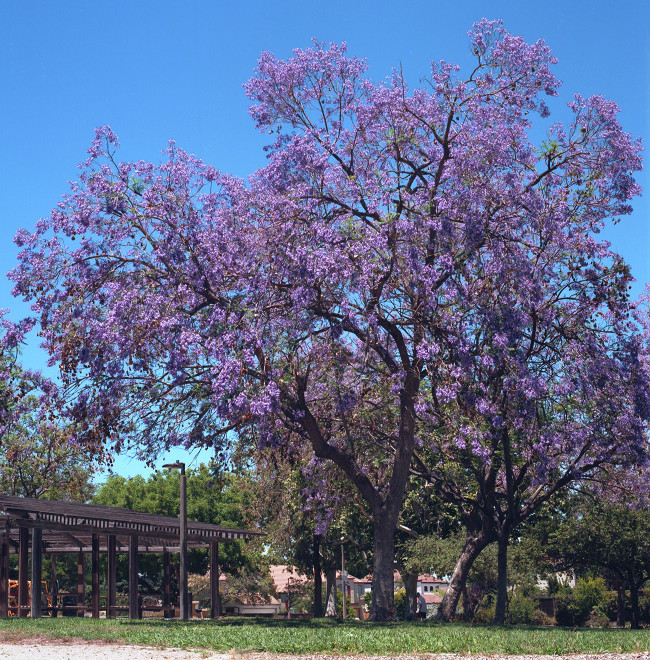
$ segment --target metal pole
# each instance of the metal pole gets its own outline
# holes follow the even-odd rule
[[[181,599],[180,608],[181,620],[189,620],[188,585],[188,577],[187,556],[188,552],[187,545],[187,512],[185,464],[181,462],[180,487],[180,584]]]
[[[187,508],[186,501],[187,497],[185,467],[185,463],[181,462],[163,464],[163,468],[180,469],[180,562],[179,573],[180,605],[180,620],[189,620],[189,614],[188,589],[187,554]]]
[[[341,573],[342,595],[342,613],[343,619],[347,619],[347,611],[346,601],[345,582],[346,574],[345,567],[344,548],[343,537],[341,540]]]

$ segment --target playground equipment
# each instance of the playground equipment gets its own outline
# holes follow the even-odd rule
[[[18,606],[19,580],[10,579],[8,580],[9,602],[9,614],[12,618],[18,616],[19,612]],[[48,607],[52,607],[51,597],[49,591],[48,586],[46,581],[41,581],[41,595],[43,600],[46,601]],[[27,605],[31,608],[31,581],[28,581],[28,592],[29,596]],[[31,612],[28,612],[27,616],[31,616]]]

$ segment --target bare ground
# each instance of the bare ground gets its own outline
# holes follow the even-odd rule
[[[65,660],[263,660],[323,660],[328,657],[334,660],[359,660],[360,656],[334,656],[314,655],[297,656],[277,655],[266,653],[238,654],[234,653],[212,653],[202,650],[191,651],[187,650],[149,647],[73,639],[69,641],[53,640],[43,637],[18,639],[5,639],[0,642],[0,659],[23,660],[50,660],[55,658]],[[632,653],[628,654],[589,654],[557,656],[465,656],[449,654],[443,655],[361,656],[365,660],[466,660],[470,657],[474,660],[558,660],[565,658],[572,660],[650,660],[650,653]]]

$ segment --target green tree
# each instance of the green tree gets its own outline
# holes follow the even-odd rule
[[[92,454],[85,445],[77,442],[72,429],[47,418],[42,418],[38,401],[34,398],[26,404],[31,409],[20,416],[9,432],[5,433],[0,444],[0,492],[15,496],[86,502],[93,494],[92,477],[97,467]]]
[[[187,507],[188,519],[227,527],[250,528],[255,524],[255,504],[252,497],[250,480],[247,476],[221,472],[214,463],[200,465],[197,469],[187,469]],[[180,476],[177,470],[165,470],[153,474],[147,479],[139,475],[127,479],[118,475],[111,475],[99,489],[92,501],[96,504],[115,506],[151,513],[178,516],[180,505]],[[263,556],[263,541],[256,540],[246,541],[237,541],[221,544],[219,560],[221,570],[234,576],[244,573],[266,572],[266,561]],[[163,560],[155,554],[141,559],[141,570],[152,585],[159,586]],[[209,555],[206,549],[192,549],[188,555],[188,568],[190,573],[205,574],[209,566]]]
[[[255,456],[248,455],[246,459],[255,465],[255,478],[252,484],[258,504],[259,524],[267,533],[270,560],[276,563],[291,565],[304,575],[311,576],[314,594],[311,599],[315,616],[338,616],[342,602],[336,595],[336,573],[341,567],[341,539],[344,539],[346,568],[351,574],[363,576],[369,572],[372,553],[372,524],[358,495],[345,481],[335,480],[326,482],[323,492],[316,493],[304,474],[309,462],[301,453],[288,451],[284,453],[262,450]],[[322,573],[326,578],[323,608]]]
[[[4,346],[0,343],[0,492],[15,496],[84,502],[92,495],[92,477],[101,456],[91,452],[74,427],[61,421],[56,388],[52,382],[44,378],[38,373],[23,369],[19,362],[17,349]]]
[[[619,625],[625,622],[624,591],[626,586],[630,590],[631,624],[634,629],[640,627],[639,590],[650,577],[650,512],[644,509],[633,508],[623,503],[610,503],[583,498],[573,503],[573,508],[563,520],[542,526],[538,530],[540,542],[544,544],[549,557],[553,559],[560,570],[568,569],[604,571],[617,584],[619,593],[618,612]]]
[[[408,569],[413,572],[427,572],[441,576],[450,575],[454,568],[465,543],[465,532],[457,528],[447,536],[428,535],[411,542],[407,562]],[[479,608],[486,602],[493,604],[497,593],[499,572],[498,561],[498,548],[496,544],[489,544],[477,557],[472,566],[462,592],[463,618],[471,620],[476,616]],[[507,570],[509,592],[515,590],[525,598],[536,595],[536,585],[538,570],[537,551],[526,535],[512,539]]]

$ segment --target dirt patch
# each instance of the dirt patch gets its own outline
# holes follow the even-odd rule
[[[54,639],[43,636],[31,637],[3,633],[0,639],[0,660],[50,660],[55,657],[65,660],[133,660],[232,660],[232,655],[212,653],[203,650],[191,651],[186,650],[136,646],[98,640],[89,641],[77,639]]]

